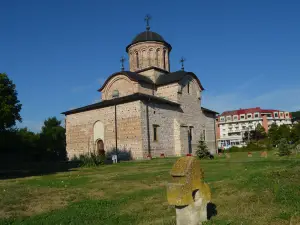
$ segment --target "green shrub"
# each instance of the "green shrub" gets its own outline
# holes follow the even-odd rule
[[[198,142],[197,151],[196,149],[196,154],[200,159],[211,158],[211,155],[209,151],[205,141],[204,140],[203,136],[201,134],[200,139]]]
[[[278,155],[281,156],[286,156],[291,154],[290,147],[286,139],[285,138],[281,138],[283,139],[280,139],[278,146]]]
[[[97,166],[102,165],[105,163],[105,154],[97,154],[99,155],[92,153],[85,153],[87,154],[82,154],[78,156],[80,157],[75,156],[70,160],[73,161],[79,161],[79,166],[82,167],[93,167]]]
[[[233,146],[229,148],[228,147],[227,151],[232,152],[240,152],[245,150],[241,147]]]
[[[117,152],[115,147],[111,149],[106,152],[106,158],[107,160],[111,160],[112,159],[112,155],[116,155],[117,153],[117,160],[120,161],[129,161],[133,159],[133,157],[131,152],[132,151],[125,148],[121,149],[117,149]]]
[[[251,142],[246,146],[241,147],[233,146],[227,150],[230,152],[248,152],[263,151],[267,151],[272,149],[270,145],[267,143],[270,143],[264,140],[259,140],[261,141],[253,141]]]

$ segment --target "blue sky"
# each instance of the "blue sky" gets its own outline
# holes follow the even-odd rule
[[[126,54],[125,48],[138,33],[145,30],[144,16],[148,13],[152,15],[151,30],[159,33],[172,45],[171,60],[171,71],[180,69],[179,59],[182,55],[186,58],[185,69],[194,72],[200,79],[205,89],[203,96],[203,106],[220,112],[238,108],[259,106],[265,108],[272,108],[292,111],[300,109],[300,1],[296,0],[262,0],[243,1],[239,0],[191,1],[153,1],[131,0],[124,1],[62,0],[0,0],[0,72],[6,72],[16,85],[20,100],[23,105],[21,113],[23,120],[22,127],[26,126],[37,132],[46,118],[56,116],[60,119],[64,118],[60,113],[67,110],[93,103],[99,100],[100,94],[97,90],[109,75],[120,70],[120,57]]]

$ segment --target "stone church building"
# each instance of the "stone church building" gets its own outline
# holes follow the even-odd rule
[[[67,152],[70,160],[73,156],[101,150],[110,151],[114,148],[130,151],[134,159],[140,159],[145,158],[149,155],[156,157],[163,153],[167,156],[178,156],[195,153],[197,144],[202,134],[206,141],[208,147],[213,155],[216,151],[216,143],[215,120],[217,113],[201,106],[203,86],[197,76],[192,72],[188,72],[183,69],[174,72],[170,72],[170,54],[172,47],[160,34],[151,31],[148,25],[146,31],[138,34],[126,48],[129,60],[129,71],[122,70],[109,76],[99,90],[103,98],[100,102],[64,112],[65,117]]]

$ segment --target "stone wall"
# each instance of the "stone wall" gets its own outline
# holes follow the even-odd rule
[[[217,147],[216,142],[216,126],[215,115],[211,113],[205,112],[203,112],[205,120],[205,137],[207,145],[209,149],[212,154],[216,154]]]
[[[149,139],[151,151],[151,156],[159,156],[161,152],[168,156],[174,156],[175,154],[174,124],[178,113],[179,107],[170,106],[165,104],[157,104],[150,102],[143,102],[141,109],[141,121],[143,138],[142,147],[143,145],[143,150],[145,157],[148,153],[148,141],[147,118],[147,106],[148,104],[149,127]],[[157,141],[154,141],[154,130],[153,125],[157,125]]]
[[[164,72],[155,68],[151,68],[147,69],[143,71],[139,72],[139,74],[143,75],[148,77],[155,83],[159,76],[167,73],[165,72]]]
[[[66,116],[66,131],[67,151],[69,159],[76,155],[82,154],[95,151],[96,147],[94,137],[94,125],[97,121],[101,121],[104,125],[104,147],[106,151],[116,146],[115,145],[115,107],[113,106],[69,115]],[[143,156],[141,151],[142,147],[141,118],[140,120],[141,110],[141,101],[136,101],[134,102],[117,105],[117,132],[118,148],[124,148],[132,151],[133,156],[136,158],[140,158]]]
[[[138,92],[138,88],[139,84],[136,82],[134,82],[127,77],[128,76],[122,75],[120,73],[120,75],[113,77],[106,85],[102,92],[102,98],[103,100],[107,100],[112,99],[112,97],[114,90],[118,90],[119,94],[119,97],[127,96],[128,95]]]
[[[171,101],[178,102],[178,92],[179,84],[177,83],[173,83],[171,84],[158,87],[156,91],[156,95],[162,97]]]
[[[136,71],[149,67],[153,66],[169,71],[170,67],[169,62],[169,51],[168,46],[163,43],[159,42],[152,41],[149,41],[145,42],[137,43],[129,47],[129,53],[128,51],[129,59],[129,63],[130,71]]]
[[[210,152],[215,153],[216,149],[215,145],[214,136],[215,135],[213,132],[214,128],[212,128],[214,120],[211,116],[203,113],[201,109],[201,98],[198,97],[201,96],[201,90],[197,82],[194,78],[188,76],[181,82],[182,88],[182,92],[178,96],[178,101],[181,105],[181,108],[184,113],[180,113],[179,120],[181,127],[181,139],[185,142],[187,142],[188,133],[187,127],[192,126],[192,151],[194,155],[201,133],[205,132],[205,136]],[[183,149],[181,149],[181,153],[187,153],[188,151],[186,143],[182,143],[181,145]],[[190,90],[188,94],[188,89]],[[189,82],[189,89],[188,87]]]
[[[154,95],[154,86],[152,84],[144,83],[140,83],[138,88],[138,92],[150,95]]]

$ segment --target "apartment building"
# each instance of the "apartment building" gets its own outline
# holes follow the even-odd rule
[[[292,116],[290,112],[282,111],[278,110],[262,109],[259,107],[254,108],[242,109],[230,111],[226,111],[217,117],[217,142],[219,148],[228,148],[232,146],[236,146],[240,147],[246,144],[243,141],[243,137],[246,131],[250,131],[255,129],[258,124],[260,124],[264,127],[267,133],[271,125],[271,124],[275,123],[280,126],[280,125],[285,124],[292,125]]]

